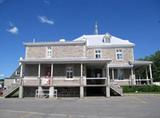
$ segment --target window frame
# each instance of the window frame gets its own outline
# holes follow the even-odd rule
[[[102,41],[104,43],[110,43],[112,41],[108,38],[104,37]]]
[[[53,47],[49,46],[47,47],[46,48],[46,57],[48,58],[52,58],[52,48]]]
[[[94,58],[96,59],[101,59],[102,57],[102,50],[100,49],[95,49],[94,52]],[[95,51],[100,51],[98,53]],[[98,58],[97,57],[96,55],[98,55]]]
[[[119,61],[123,61],[124,59],[124,54],[123,49],[117,49],[115,50],[116,54],[116,60]],[[120,56],[121,54],[121,58],[119,58]],[[118,57],[118,55],[119,55],[119,56]]]
[[[67,66],[65,72],[66,70],[66,80],[73,80],[74,74],[73,66]],[[68,78],[68,74],[69,72],[69,76]]]

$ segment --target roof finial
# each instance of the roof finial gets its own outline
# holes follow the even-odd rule
[[[98,25],[96,21],[95,24],[95,32],[94,30],[95,35],[98,35]]]

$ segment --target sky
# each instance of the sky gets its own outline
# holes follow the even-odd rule
[[[18,61],[20,57],[24,57],[25,51],[24,42],[39,41],[57,41],[60,39],[72,40],[85,34],[86,35],[94,34],[94,25],[97,21],[100,35],[108,32],[112,35],[116,36],[120,38],[128,40],[136,44],[134,52],[135,54],[135,59],[143,58],[148,55],[152,54],[160,48],[160,0],[0,0],[0,76],[10,76],[15,70],[18,66]]]

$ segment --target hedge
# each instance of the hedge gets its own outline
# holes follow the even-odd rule
[[[135,85],[137,86],[122,86],[124,94],[125,93],[160,93],[160,86],[152,85],[147,85],[139,86]]]

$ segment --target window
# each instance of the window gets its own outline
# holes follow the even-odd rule
[[[66,77],[69,78],[73,78],[73,68],[71,67],[67,67],[66,70]]]
[[[52,57],[52,48],[51,47],[47,47],[47,57],[50,58]]]
[[[102,41],[104,43],[110,43],[110,39],[106,38],[105,36]]]
[[[118,49],[117,51],[116,49],[116,59],[119,60],[123,60],[123,54],[122,49]]]
[[[101,50],[97,49],[96,51],[95,49],[95,58],[97,59],[101,58]]]
[[[119,80],[123,80],[124,78],[124,74],[123,70],[119,69],[118,68],[117,79]]]

